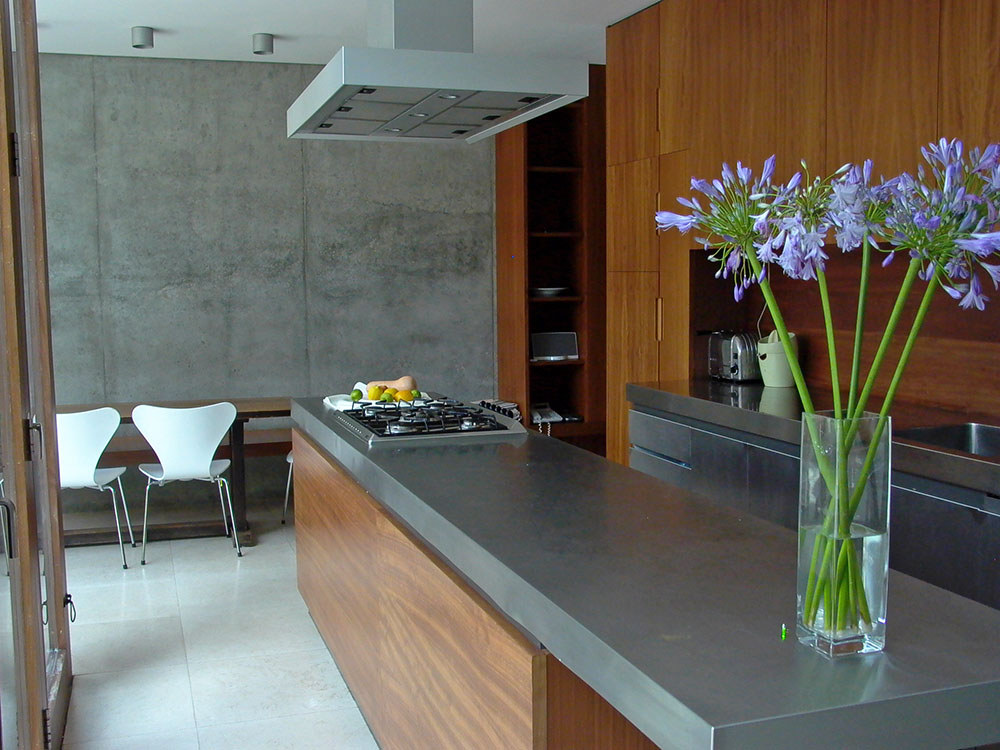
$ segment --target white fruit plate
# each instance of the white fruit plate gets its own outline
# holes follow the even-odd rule
[[[357,407],[358,404],[366,404],[385,403],[367,399],[362,399],[358,401],[353,401],[349,394],[334,394],[324,398],[324,404],[330,408],[342,411]],[[359,390],[363,393],[367,392],[367,383],[357,382],[353,388]],[[421,392],[421,398],[427,399],[429,396],[426,392]]]

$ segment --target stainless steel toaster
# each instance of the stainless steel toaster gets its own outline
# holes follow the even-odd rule
[[[756,380],[760,378],[756,341],[751,334],[726,331],[718,331],[710,333],[708,352],[709,376],[734,381]]]

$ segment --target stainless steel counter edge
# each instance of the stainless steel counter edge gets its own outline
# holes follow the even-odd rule
[[[550,438],[529,434],[506,444],[473,448],[454,446],[365,448],[329,417],[319,398],[292,401],[292,419],[382,504],[497,606],[662,748],[707,748],[854,747],[904,748],[965,747],[1000,738],[1000,716],[993,708],[1000,700],[1000,613],[894,573],[890,583],[890,653],[831,664],[794,642],[780,642],[774,630],[782,620],[794,625],[794,534],[723,508]],[[950,612],[945,622],[933,613]]]
[[[801,420],[720,402],[694,395],[688,395],[639,383],[629,383],[626,387],[626,400],[637,406],[680,415],[705,422],[797,445],[801,439]],[[1000,464],[953,452],[921,445],[902,439],[893,439],[893,468],[899,471],[987,493],[997,493],[1000,489]]]

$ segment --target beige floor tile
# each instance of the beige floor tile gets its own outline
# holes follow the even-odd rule
[[[140,580],[153,581],[151,580],[173,579],[174,573],[169,542],[149,543],[147,550],[147,566],[140,565],[141,543],[134,549],[126,545],[126,554],[130,567],[126,570],[121,567],[120,555],[117,545],[103,545],[87,547],[73,547],[65,549],[66,555],[67,579],[70,592],[74,586],[83,585],[119,584]]]
[[[210,609],[181,607],[181,619],[188,662],[255,656],[324,648],[324,644],[301,601],[293,604],[270,606],[258,603],[221,605]]]
[[[224,723],[252,721],[313,712],[354,707],[353,699],[326,648],[270,655],[252,658],[232,659],[189,663],[191,686],[198,728]]]
[[[75,676],[64,740],[68,743],[126,738],[141,734],[177,732],[195,727],[188,668],[184,665]]]
[[[197,607],[203,611],[213,611],[219,608],[242,607],[249,610],[259,607],[270,608],[274,607],[305,608],[304,603],[298,591],[296,577],[285,569],[274,575],[263,575],[254,571],[243,571],[233,574],[220,574],[211,576],[184,578],[177,591],[178,604],[188,612]]]
[[[354,707],[343,709],[297,715],[272,719],[232,724],[226,724],[200,728],[198,732],[201,750],[230,750],[235,747],[244,750],[379,750],[360,712]]]
[[[184,731],[152,734],[143,734],[130,737],[63,744],[63,750],[199,750],[199,741],[197,731],[192,728]]]
[[[77,609],[76,624],[156,618],[179,615],[179,606],[176,586],[173,578],[155,578],[151,580],[137,577],[116,584],[74,585],[70,591]]]
[[[288,602],[264,602],[254,597],[249,597],[242,601],[226,604],[222,603],[211,609],[181,607],[181,619],[188,661],[193,662],[224,658],[238,658],[326,648],[301,598],[281,597]]]
[[[207,576],[251,572],[266,577],[283,577],[294,571],[295,559],[294,552],[284,539],[275,537],[264,540],[252,547],[246,547],[243,551],[243,557],[238,557],[230,542],[225,537],[215,537],[207,539],[172,541],[174,568],[178,582],[182,583],[192,579],[200,580]]]
[[[73,670],[76,675],[151,668],[186,664],[186,657],[180,616],[160,618],[84,624],[76,623],[71,626]]]

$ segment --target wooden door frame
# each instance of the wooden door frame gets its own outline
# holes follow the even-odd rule
[[[15,639],[21,688],[18,707],[19,745],[28,748],[60,747],[72,681],[62,524],[55,439],[55,414],[41,138],[41,109],[35,0],[15,0],[12,19],[5,4],[1,12],[3,124],[6,129],[1,152],[7,168],[2,179],[3,206],[2,264],[4,389],[8,411],[2,425],[2,444],[7,486],[17,510],[14,526],[17,558],[12,566],[15,617],[19,619]],[[43,624],[38,549],[45,551],[45,575],[48,624]],[[50,646],[46,653],[43,631],[47,626]],[[17,43],[17,53],[12,53],[12,31]]]

